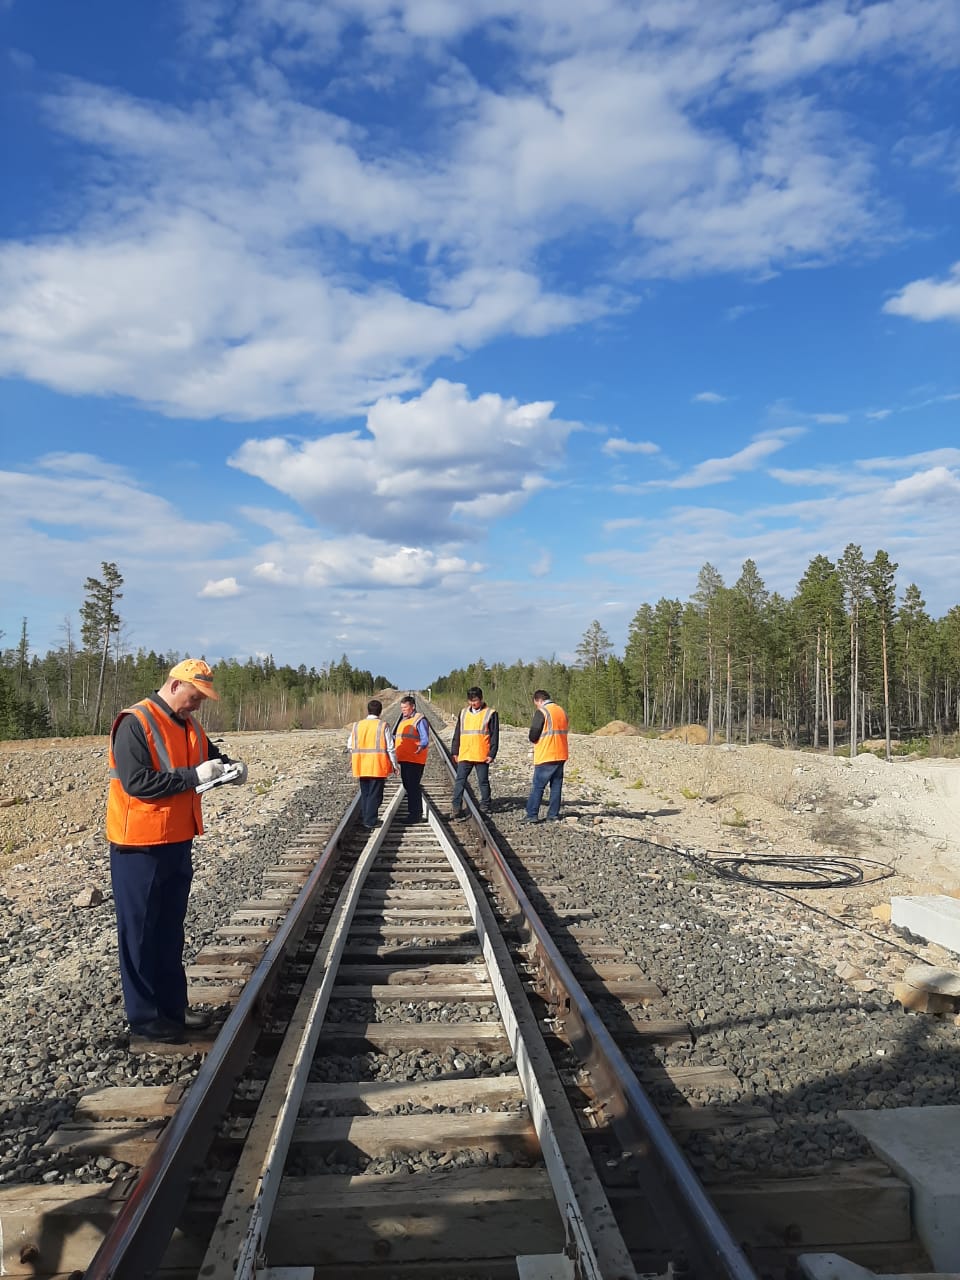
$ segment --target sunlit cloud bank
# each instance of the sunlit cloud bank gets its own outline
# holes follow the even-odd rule
[[[367,415],[365,429],[334,433],[303,441],[279,437],[246,441],[229,460],[231,465],[256,477],[293,499],[325,528],[340,532],[361,528],[369,536],[423,543],[473,537],[490,522],[518,509],[530,495],[548,483],[548,473],[563,461],[567,438],[577,424],[555,419],[550,402],[521,404],[493,393],[471,398],[465,386],[437,379],[422,395],[405,400],[393,397],[378,401]]]
[[[303,414],[334,418],[421,388],[430,362],[503,338],[547,335],[640,303],[634,281],[741,270],[758,274],[831,262],[852,248],[869,250],[900,234],[898,211],[878,189],[870,141],[857,135],[854,119],[819,97],[814,76],[857,64],[942,69],[958,61],[954,1],[743,5],[736,0],[636,6],[621,0],[550,0],[536,3],[350,0],[320,7],[276,0],[185,6],[188,57],[217,72],[218,95],[164,103],[75,79],[58,82],[42,103],[47,123],[72,145],[90,177],[70,230],[55,226],[0,244],[0,369],[73,394],[125,394],[170,415],[251,419]],[[959,315],[953,277],[907,284],[886,309],[922,320]],[[409,113],[413,86],[422,108],[402,143],[380,117]],[[497,68],[468,52],[467,35],[498,49]],[[359,111],[364,100],[378,104],[372,120]]]

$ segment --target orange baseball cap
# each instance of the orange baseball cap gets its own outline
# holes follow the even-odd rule
[[[168,679],[174,679],[190,683],[204,696],[213,700],[219,700],[219,696],[213,686],[213,669],[203,660],[188,658],[178,663],[170,670]]]

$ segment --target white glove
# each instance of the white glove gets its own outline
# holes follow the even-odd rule
[[[218,759],[212,759],[203,762],[196,767],[197,780],[198,784],[208,783],[220,777],[224,771],[224,765],[222,761]]]
[[[248,774],[248,768],[246,764],[240,761],[232,761],[230,765],[231,770],[238,770],[237,776],[230,779],[230,784],[240,785],[246,782]]]

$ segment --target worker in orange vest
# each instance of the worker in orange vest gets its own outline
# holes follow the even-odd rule
[[[544,791],[549,785],[549,801],[546,821],[559,821],[564,766],[568,756],[568,717],[563,708],[552,702],[548,693],[542,689],[534,692],[533,699],[536,709],[530,726],[529,739],[534,745],[534,774],[522,823],[535,823],[539,821],[539,810]]]
[[[379,809],[383,796],[386,777],[398,770],[393,733],[387,724],[380,719],[383,704],[377,699],[370,699],[367,705],[368,717],[353,724],[348,740],[353,774],[358,780],[360,792],[361,827],[369,832],[377,825]]]
[[[417,712],[415,697],[407,694],[400,702],[401,716],[394,730],[396,754],[399,765],[402,784],[407,798],[407,816],[404,822],[411,824],[421,822],[423,816],[422,793],[422,777],[428,754],[429,742],[429,730],[426,716]]]
[[[462,799],[468,776],[475,768],[480,794],[480,811],[489,816],[491,805],[491,792],[489,778],[489,767],[497,755],[499,744],[499,713],[484,702],[482,688],[472,687],[467,690],[468,705],[459,714],[451,744],[452,759],[457,766],[451,804],[451,817],[456,819],[466,816],[462,806]]]
[[[242,783],[247,778],[246,766],[232,761],[211,742],[193,715],[207,699],[218,700],[211,667],[201,659],[186,659],[173,666],[160,690],[119,713],[112,727],[108,755],[110,774],[106,820],[118,936],[120,974],[126,1015],[132,1032],[142,1038],[163,1043],[183,1043],[188,1032],[208,1024],[208,1015],[188,1009],[186,976],[183,965],[184,926],[192,877],[192,840],[203,831],[199,785],[215,783],[230,762],[238,764],[231,782]]]

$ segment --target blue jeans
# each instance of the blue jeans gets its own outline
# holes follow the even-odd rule
[[[116,910],[121,982],[127,1021],[135,1028],[162,1017],[181,1023],[187,1006],[187,982],[183,964],[184,926],[192,877],[191,840],[148,848],[126,848],[110,845],[111,875]]]
[[[534,766],[532,783],[526,806],[526,817],[533,819],[537,818],[544,791],[549,784],[550,792],[547,819],[559,818],[564,768],[565,761],[552,761]]]
[[[463,794],[469,773],[475,769],[480,796],[480,809],[485,810],[489,809],[491,801],[491,792],[489,780],[489,764],[485,762],[461,761],[457,765],[451,804],[452,810],[457,813],[461,808]]]

